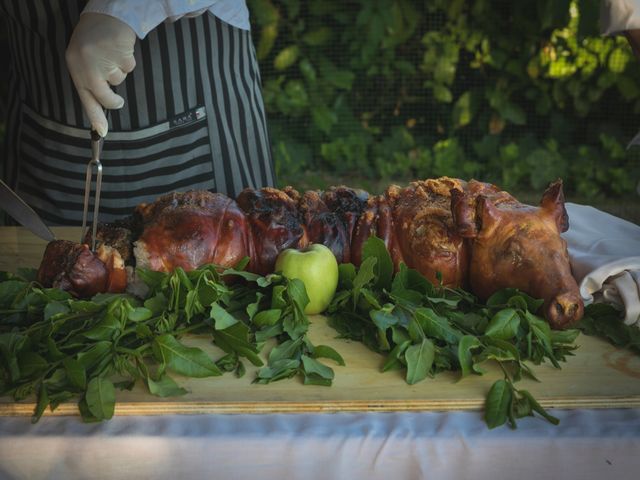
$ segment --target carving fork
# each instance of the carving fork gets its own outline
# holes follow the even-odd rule
[[[87,218],[89,206],[89,200],[91,189],[93,173],[93,167],[95,166],[97,171],[95,187],[94,202],[94,207],[92,225],[92,237],[91,250],[95,252],[96,242],[96,236],[98,220],[102,178],[102,165],[100,161],[101,152],[104,140],[93,128],[91,131],[91,141],[92,157],[87,166],[86,172],[83,215],[81,243],[83,243],[87,230]]]

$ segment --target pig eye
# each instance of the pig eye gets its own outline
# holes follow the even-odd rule
[[[522,256],[523,248],[521,242],[515,238],[510,238],[503,246],[499,255],[504,259],[515,265],[519,265],[523,263],[523,254]]]

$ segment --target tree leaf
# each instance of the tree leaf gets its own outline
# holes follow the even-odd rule
[[[296,45],[290,45],[281,50],[277,55],[274,60],[274,66],[276,70],[285,70],[296,62],[298,58],[299,54],[299,47]]]

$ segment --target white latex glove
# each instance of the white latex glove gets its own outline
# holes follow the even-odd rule
[[[107,134],[108,124],[103,109],[120,109],[124,104],[124,99],[112,91],[110,85],[119,85],[135,67],[134,50],[136,35],[127,24],[111,16],[97,13],[83,13],[73,32],[66,53],[66,63],[86,113],[93,128],[103,137]]]

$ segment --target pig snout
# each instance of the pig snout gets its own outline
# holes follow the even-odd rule
[[[544,305],[545,315],[552,328],[559,329],[567,328],[575,324],[583,316],[584,310],[584,304],[579,294],[572,292],[565,292],[553,298]]]

